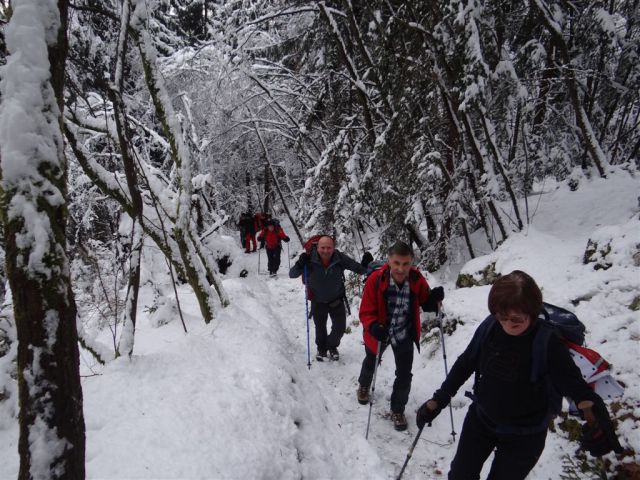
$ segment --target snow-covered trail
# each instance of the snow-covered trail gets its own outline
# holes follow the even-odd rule
[[[324,428],[328,428],[328,422],[336,422],[348,442],[364,438],[370,406],[360,405],[356,399],[357,380],[364,355],[364,347],[362,343],[362,331],[357,319],[357,309],[352,309],[352,314],[346,322],[351,331],[344,336],[340,348],[340,361],[315,361],[314,329],[312,321],[310,327],[311,369],[306,373],[321,393],[330,414],[326,419]],[[410,428],[403,433],[394,430],[388,414],[395,367],[392,353],[388,351],[383,357],[383,361],[378,371],[368,443],[380,458],[381,468],[380,472],[384,478],[396,478],[417,432],[415,421],[415,410],[424,399],[412,393],[406,412]],[[304,289],[299,279],[291,280],[281,273],[277,279],[265,279],[275,316],[281,318],[289,341],[296,347],[290,360],[306,369],[307,359]],[[454,448],[450,444],[451,436],[440,431],[425,429],[406,470],[403,478],[436,478],[447,471],[449,452],[445,455],[439,454]],[[424,351],[422,356],[415,352],[414,363],[414,381],[424,375],[426,361]],[[442,362],[441,358],[433,358],[428,363],[438,361]],[[416,375],[416,370],[422,370],[422,375]]]

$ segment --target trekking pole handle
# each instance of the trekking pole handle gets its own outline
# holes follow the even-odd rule
[[[593,426],[598,422],[593,411],[592,408],[595,404],[589,400],[585,400],[580,402],[577,406],[583,413],[585,420],[589,426]]]

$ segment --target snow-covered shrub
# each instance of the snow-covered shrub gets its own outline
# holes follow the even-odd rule
[[[149,322],[152,327],[157,328],[167,324],[178,318],[179,314],[177,305],[174,299],[164,296],[157,295],[155,299],[154,304],[146,310],[149,314]]]
[[[456,288],[466,288],[474,286],[491,285],[502,275],[495,270],[495,262],[491,262],[485,267],[472,273],[462,271],[458,276],[456,282]]]
[[[600,228],[593,233],[588,240],[583,259],[584,264],[593,263],[594,270],[606,270],[615,265],[625,268],[634,268],[637,256],[640,254],[640,225],[637,219],[633,218],[623,225],[609,226]]]
[[[109,329],[115,346],[124,307],[124,293],[127,283],[125,272],[126,255],[118,254],[115,245],[107,245],[97,240],[88,240],[83,244],[78,244],[75,257],[72,262],[72,273],[73,285],[78,311],[78,315],[83,328],[90,336],[105,329]]]

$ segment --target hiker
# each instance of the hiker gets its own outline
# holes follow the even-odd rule
[[[263,212],[260,212],[256,213],[254,218],[256,231],[260,231],[264,229],[266,226],[266,222],[272,218],[271,214],[269,213]]]
[[[307,269],[307,285],[311,302],[311,309],[310,314],[313,318],[315,327],[315,341],[317,348],[316,360],[323,361],[327,356],[328,351],[330,360],[339,360],[338,348],[346,327],[346,302],[344,282],[344,270],[349,270],[361,274],[366,273],[366,266],[373,258],[369,252],[365,252],[360,263],[343,253],[335,249],[335,240],[330,236],[326,235],[319,237],[315,248],[311,249],[311,253],[303,252],[290,270],[289,274],[290,278],[300,277]],[[331,332],[327,335],[327,317],[331,317]]]
[[[249,211],[242,214],[238,223],[240,230],[241,238],[245,249],[245,253],[255,252],[257,247],[256,240],[256,226],[253,215]]]
[[[390,344],[394,355],[396,369],[391,399],[391,417],[395,429],[400,431],[408,428],[404,412],[411,388],[413,355],[413,343],[419,349],[421,323],[420,318],[420,310],[437,312],[444,297],[444,291],[441,286],[431,290],[426,280],[416,267],[412,267],[413,251],[410,246],[398,240],[388,251],[388,262],[370,275],[365,284],[359,315],[362,324],[365,347],[365,357],[362,363],[357,394],[358,403],[365,405],[369,402],[369,392],[376,364],[376,359],[380,360],[384,351]]]
[[[547,351],[538,353],[546,356],[546,364],[551,368],[539,382],[532,382],[531,373],[535,353],[534,339],[538,330],[548,327],[536,321],[543,307],[542,294],[532,277],[524,272],[517,270],[496,280],[489,293],[488,307],[497,324],[484,337],[477,349],[473,349],[474,339],[458,358],[447,377],[431,399],[424,403],[417,412],[416,422],[419,428],[430,422],[445,408],[461,386],[475,372],[474,394],[466,393],[473,401],[465,417],[457,450],[448,475],[449,480],[478,479],[484,463],[494,449],[495,455],[488,478],[499,480],[513,480],[524,479],[537,462],[543,450],[550,420],[550,394],[554,388],[558,394],[572,398],[588,418],[593,413],[597,424],[594,429],[586,428],[583,446],[594,454],[601,455],[612,450],[621,450],[604,402],[586,383],[559,336],[551,335],[547,344]]]
[[[273,220],[267,220],[263,229],[258,235],[258,239],[261,249],[266,247],[266,251],[268,260],[268,269],[270,276],[275,276],[280,266],[281,258],[281,241],[289,242],[290,238],[286,235],[281,227]]]

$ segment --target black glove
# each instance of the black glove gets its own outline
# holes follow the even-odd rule
[[[438,305],[444,298],[444,290],[442,286],[431,289],[429,292],[427,300],[423,305],[423,310],[431,312],[438,312]]]
[[[259,240],[260,245],[259,248],[262,249],[265,247],[265,240]]]
[[[614,427],[607,410],[603,402],[596,402],[593,408],[593,412],[596,419],[595,424],[590,426],[586,422],[582,428],[582,434],[580,441],[582,448],[594,456],[601,456],[613,451],[621,454],[623,450],[618,440]]]
[[[369,332],[378,340],[384,343],[387,343],[389,335],[388,328],[383,325],[377,322],[373,322],[369,327]]]
[[[371,253],[367,251],[367,252],[364,253],[361,261],[361,265],[366,268],[373,260],[373,257]]]
[[[290,242],[290,238],[288,237],[286,237],[282,240],[287,243]]]
[[[416,423],[418,428],[422,429],[426,423],[432,424],[430,423],[438,416],[442,409],[438,406],[437,402],[433,398],[423,404],[418,410],[416,416]],[[426,405],[430,402],[433,402],[437,406],[433,409],[431,409]]]
[[[297,262],[297,266],[302,269],[310,264],[310,256],[308,253],[304,252],[299,256],[299,258]]]

